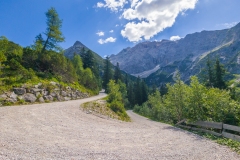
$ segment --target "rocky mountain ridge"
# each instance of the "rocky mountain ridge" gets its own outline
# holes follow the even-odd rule
[[[186,80],[192,75],[199,73],[201,69],[205,65],[204,62],[208,54],[213,59],[219,58],[222,63],[226,65],[228,69],[233,73],[239,73],[236,68],[238,65],[236,59],[240,50],[240,23],[235,26],[229,29],[220,30],[212,31],[204,31],[186,35],[186,37],[176,41],[163,40],[159,42],[144,42],[140,43],[133,47],[124,49],[119,53],[115,55],[110,56],[110,59],[113,64],[119,63],[121,69],[133,75],[140,75],[143,73],[151,70],[156,71],[149,76],[146,77],[153,77],[157,78],[159,75],[164,73],[166,78],[174,74],[177,69],[181,71],[183,79]],[[153,70],[158,65],[160,66],[159,70]]]

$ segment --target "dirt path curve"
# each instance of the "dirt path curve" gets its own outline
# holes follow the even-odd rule
[[[0,159],[53,159],[105,159],[117,159],[124,160],[137,159],[150,160],[157,159],[161,160],[166,159],[205,159],[213,160],[216,159],[240,159],[240,156],[226,148],[215,143],[195,135],[168,125],[151,121],[130,111],[128,113],[132,119],[132,122],[123,122],[115,120],[99,118],[93,115],[84,113],[79,109],[79,105],[84,102],[95,100],[103,97],[106,95],[102,93],[98,96],[87,99],[53,103],[22,106],[4,107],[0,108]]]

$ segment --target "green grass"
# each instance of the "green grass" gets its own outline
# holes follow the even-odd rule
[[[106,101],[107,100],[103,100],[106,98],[103,98],[103,99],[95,101],[85,103],[80,106],[84,109],[83,110],[87,112],[90,111],[93,113],[91,114],[97,115],[101,115],[114,119],[116,119],[129,122],[130,121],[130,117],[129,116],[124,114],[124,115],[118,112],[114,112],[108,105]]]

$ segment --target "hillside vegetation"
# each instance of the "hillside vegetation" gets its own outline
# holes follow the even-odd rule
[[[101,79],[96,61],[93,57],[91,50],[81,57],[79,55],[75,55],[71,60],[65,57],[62,50],[58,44],[64,40],[61,30],[62,22],[59,18],[55,8],[51,8],[46,12],[47,22],[47,27],[44,35],[40,34],[36,36],[35,43],[27,47],[22,47],[3,36],[0,37],[0,94],[10,91],[14,88],[30,88],[38,84],[43,84],[44,89],[51,87],[51,82],[56,82],[60,88],[70,87],[74,90],[87,93],[91,95],[97,94],[101,88]],[[4,94],[0,99],[4,104],[7,100]]]

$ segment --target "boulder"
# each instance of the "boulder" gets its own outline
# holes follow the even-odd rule
[[[61,91],[61,95],[65,97],[66,95],[67,97],[67,92],[63,91]]]
[[[4,101],[13,103],[17,102],[17,100],[12,98],[8,98]]]
[[[44,103],[45,102],[43,97],[41,97],[37,100],[41,103]]]
[[[53,92],[50,94],[52,97],[56,97],[58,95],[54,92]]]
[[[76,99],[77,97],[78,96],[74,93],[71,93],[71,97],[72,99]]]
[[[42,83],[39,83],[33,87],[37,88],[36,89],[41,87],[42,85]]]
[[[71,98],[69,97],[64,97],[64,100],[67,101],[71,100]]]
[[[4,100],[8,98],[6,94],[2,94],[1,96],[0,94],[0,99]]]
[[[41,94],[45,96],[48,95],[48,91],[44,90],[42,90]]]
[[[13,92],[12,92],[9,97],[12,99],[16,100],[17,102],[17,99],[18,95]]]
[[[51,95],[47,95],[43,97],[45,100],[49,101],[53,101],[53,97]]]
[[[31,88],[31,93],[36,94],[37,92],[41,92],[43,90],[41,89],[35,88]]]
[[[37,99],[35,95],[30,93],[26,93],[28,94],[23,95],[23,99],[27,102],[29,102],[34,103]]]
[[[35,95],[37,98],[41,93],[40,92],[36,92]]]
[[[80,91],[76,91],[76,95],[79,97],[81,97],[81,93],[82,94]]]
[[[58,94],[57,93],[57,97],[56,97],[58,101],[64,101],[64,98]]]
[[[22,95],[26,93],[26,89],[24,88],[13,88],[14,93],[18,95]]]

